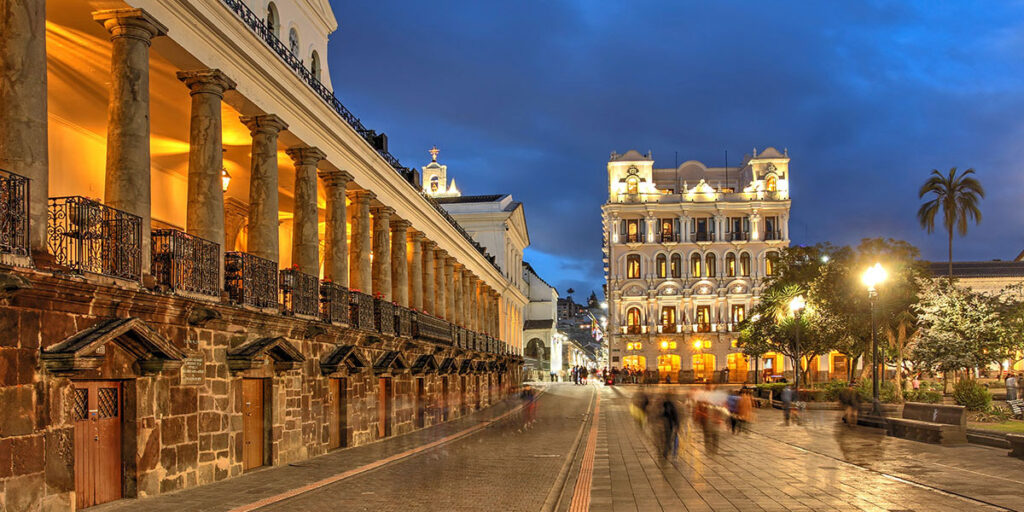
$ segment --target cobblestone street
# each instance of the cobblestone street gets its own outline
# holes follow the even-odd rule
[[[696,429],[685,429],[677,459],[663,461],[646,433],[630,416],[628,404],[636,388],[559,385],[548,386],[539,398],[536,424],[524,430],[518,401],[510,400],[452,423],[362,447],[338,451],[300,464],[261,470],[229,481],[140,501],[126,500],[95,508],[101,511],[134,510],[186,512],[192,510],[246,510],[289,511],[312,510],[576,510],[587,507],[585,489],[589,485],[589,510],[815,510],[919,511],[952,510],[1024,510],[1024,462],[1005,455],[1005,450],[975,446],[941,447],[888,438],[876,431],[839,427],[835,411],[808,413],[804,425],[784,427],[779,411],[761,410],[751,433],[734,436],[723,430],[719,452],[711,456],[704,448],[702,434]],[[597,436],[589,461],[587,440],[595,407],[597,412]]]

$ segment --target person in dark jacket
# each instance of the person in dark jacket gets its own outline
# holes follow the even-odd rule
[[[675,456],[678,448],[677,441],[677,437],[680,423],[678,411],[670,395],[666,395],[662,401],[660,415],[663,425],[663,438],[662,457],[667,459],[670,455]]]

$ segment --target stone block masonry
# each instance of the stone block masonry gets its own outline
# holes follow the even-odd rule
[[[76,467],[85,448],[80,433],[92,411],[83,409],[81,386],[90,382],[112,383],[121,390],[116,407],[122,457],[114,465],[122,474],[109,483],[124,498],[152,496],[232,478],[246,472],[246,451],[255,441],[250,426],[253,396],[246,396],[243,381],[258,378],[263,385],[261,430],[262,465],[282,465],[321,455],[339,446],[358,446],[380,439],[380,421],[390,421],[390,435],[401,435],[489,405],[512,392],[518,373],[513,360],[460,347],[254,311],[246,308],[149,292],[140,288],[28,270],[0,267],[0,272],[23,280],[29,286],[0,293],[0,509],[8,511],[74,510],[77,500]],[[327,374],[321,363],[342,347],[352,347],[346,358]],[[437,371],[442,360],[474,360],[472,373],[457,374],[460,365]],[[390,378],[393,392],[384,418],[380,412],[382,378]],[[438,364],[412,369],[413,363],[423,355],[431,355]],[[509,363],[481,374],[479,360]],[[396,362],[377,366],[391,352],[397,352]],[[179,351],[184,362],[172,357]]]

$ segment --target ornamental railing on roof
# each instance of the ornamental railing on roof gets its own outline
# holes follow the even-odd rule
[[[340,102],[331,90],[322,83],[312,70],[306,67],[300,58],[291,51],[277,36],[264,19],[258,16],[241,0],[223,0],[224,4],[241,19],[243,23],[261,39],[319,96],[391,166],[403,179],[408,184],[423,197],[471,244],[497,268],[494,257],[486,254],[482,247],[438,204],[422,192],[413,181],[413,172],[405,166],[386,149],[386,143],[381,143],[380,136],[374,131],[366,128],[359,119]]]

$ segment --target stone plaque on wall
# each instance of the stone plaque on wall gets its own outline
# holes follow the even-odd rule
[[[205,362],[204,358],[201,354],[197,354],[185,358],[181,367],[181,385],[201,385],[205,376]]]

